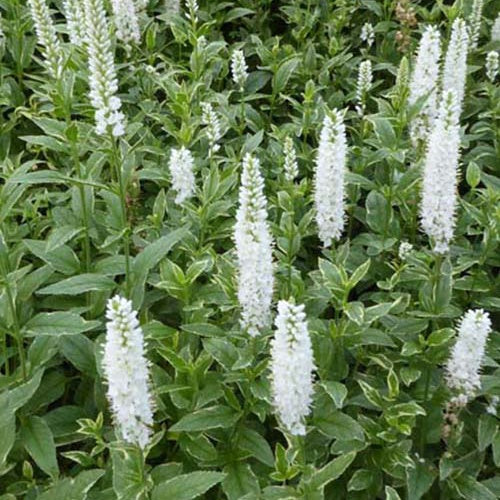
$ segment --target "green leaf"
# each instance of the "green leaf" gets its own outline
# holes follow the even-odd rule
[[[53,478],[58,477],[59,471],[56,455],[56,449],[52,433],[48,425],[43,418],[35,416],[29,416],[23,423],[21,430],[21,440],[25,448],[35,462],[42,470]]]
[[[321,385],[332,399],[337,409],[341,409],[348,392],[344,384],[334,381],[325,381],[320,383]]]
[[[113,474],[113,488],[116,495],[120,500],[137,500],[145,498],[147,489],[147,485],[143,477],[143,458],[139,448],[128,446],[119,447],[113,446],[110,451],[111,451]]]
[[[208,471],[199,471],[186,474],[182,474],[172,479],[170,479],[160,484],[153,489],[152,500],[163,500],[168,498],[170,500],[190,500],[198,497],[203,494],[226,477],[224,473]]]
[[[111,291],[116,285],[114,281],[102,275],[98,274],[87,273],[71,277],[41,289],[36,293],[46,295],[77,295],[91,291]]]
[[[366,220],[371,229],[376,232],[382,234],[389,228],[393,213],[390,204],[382,194],[376,191],[371,191],[368,195],[366,201]]]
[[[431,465],[417,461],[416,461],[414,467],[410,467],[406,468],[407,480],[408,498],[419,500],[431,487],[436,477],[437,473],[435,469]]]
[[[254,457],[266,465],[273,467],[274,465],[274,457],[270,445],[262,435],[255,431],[247,428],[245,428],[240,431],[238,444],[240,448],[251,453],[253,457]]]
[[[454,480],[457,490],[461,497],[467,500],[497,500],[497,498],[488,488],[477,481],[477,480],[470,476],[462,474]]]
[[[487,414],[482,414],[479,420],[478,431],[478,446],[480,451],[484,451],[493,441],[497,432],[498,428],[497,422],[497,418],[491,415]]]
[[[23,240],[23,242],[29,251],[48,264],[55,270],[66,275],[72,275],[79,272],[80,264],[75,252],[68,246],[62,245],[48,252],[44,241],[30,240]]]
[[[299,64],[300,60],[296,57],[294,57],[281,63],[273,78],[273,93],[278,94],[284,90],[291,76]]]
[[[59,349],[63,356],[67,359],[80,371],[92,377],[94,377],[96,373],[95,348],[94,342],[93,342],[84,335],[80,334],[75,334],[77,335],[64,336],[59,339]]]
[[[386,495],[385,500],[401,500],[400,496],[399,495],[395,489],[389,486],[386,486],[385,489],[385,493]]]
[[[307,483],[310,489],[314,491],[317,490],[321,490],[329,483],[340,477],[350,465],[356,456],[356,452],[352,452],[336,458],[320,469],[313,473]]]
[[[185,416],[170,428],[170,431],[175,432],[189,432],[202,431],[217,428],[228,428],[235,424],[241,415],[234,412],[231,408],[224,406],[213,406],[215,407],[206,408],[199,410]]]
[[[134,260],[132,268],[134,286],[132,292],[132,301],[135,309],[140,309],[144,298],[144,290],[147,277],[149,273],[169,252],[173,247],[177,243],[187,236],[188,232],[188,227],[182,227],[172,231],[167,235],[156,240],[145,248]]]
[[[240,500],[248,494],[252,497],[257,499],[260,490],[258,481],[255,475],[249,465],[241,462],[236,462],[226,466],[223,470],[227,475],[222,484],[223,490],[229,500]]]
[[[66,478],[59,481],[38,497],[38,500],[86,500],[88,492],[97,481],[101,478],[105,471],[98,469],[81,471],[75,478]]]
[[[190,324],[181,325],[181,329],[187,332],[204,337],[226,337],[227,333],[221,328],[215,325],[210,324],[206,323],[192,323]]]
[[[348,435],[350,440],[355,440],[364,441],[364,434],[363,429],[358,422],[348,415],[339,411],[337,411],[327,415],[323,415],[319,418],[315,418],[314,421],[320,431],[329,437],[341,440],[345,440]]]
[[[100,325],[100,321],[86,321],[78,314],[67,311],[65,312],[39,313],[28,321],[23,327],[23,334],[26,336],[47,335],[51,336],[68,335],[76,334],[91,330]]]
[[[0,411],[0,470],[2,470],[11,449],[15,441],[16,433],[15,416],[14,412],[10,412],[8,407],[3,407]]]

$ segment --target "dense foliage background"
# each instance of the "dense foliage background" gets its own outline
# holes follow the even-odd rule
[[[488,344],[480,394],[460,414],[453,430],[443,439],[443,412],[450,395],[444,383],[442,367],[453,343],[455,322],[468,308],[485,308],[494,320],[500,309],[498,269],[500,134],[500,89],[485,77],[485,54],[500,47],[490,40],[490,30],[499,8],[498,2],[486,0],[479,44],[470,54],[463,122],[459,217],[451,250],[439,267],[418,222],[420,171],[423,153],[412,146],[407,130],[412,111],[405,102],[409,89],[395,79],[402,57],[410,58],[426,24],[437,25],[446,41],[453,18],[470,14],[470,2],[418,1],[400,3],[415,15],[403,18],[396,11],[396,1],[348,0],[201,2],[197,23],[183,14],[172,14],[162,1],[151,0],[140,16],[142,41],[128,53],[120,43],[115,46],[120,95],[127,120],[126,134],[117,142],[95,134],[93,112],[88,99],[88,66],[84,48],[70,45],[60,1],[49,2],[66,57],[63,80],[56,82],[45,73],[27,6],[23,0],[0,0],[2,19],[1,73],[0,300],[0,499],[188,499],[198,497],[240,499],[425,498],[494,500],[500,496],[500,434],[496,415],[485,412],[494,395],[500,396],[500,337],[493,331]],[[276,299],[293,297],[306,306],[317,368],[314,401],[306,438],[300,443],[281,432],[272,411],[268,377],[270,331],[253,341],[239,327],[233,232],[242,156],[250,151],[261,161],[275,246]],[[146,336],[156,406],[154,436],[144,464],[138,451],[116,442],[101,367],[107,298],[129,292]],[[322,251],[312,209],[312,174],[321,121],[327,109],[345,109],[349,151],[347,231],[332,249]],[[168,167],[169,149],[185,145],[195,156],[197,195],[181,207],[175,204]],[[210,156],[200,103],[211,102],[222,121],[221,149]],[[375,75],[364,116],[355,112],[358,64],[369,58]],[[229,75],[231,52],[243,48],[250,74],[241,94]],[[283,177],[283,141],[293,136],[301,174],[295,184]],[[371,47],[359,37],[365,21],[375,26],[375,41]],[[111,167],[120,160],[126,194],[124,200]],[[130,240],[131,265],[126,277],[123,239]],[[397,253],[403,240],[414,245],[405,259]]]

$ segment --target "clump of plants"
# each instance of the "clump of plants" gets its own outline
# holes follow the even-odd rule
[[[0,500],[329,499],[497,499],[500,495],[500,434],[497,412],[500,395],[499,280],[500,172],[500,13],[494,0],[473,2],[300,0],[220,2],[188,0],[0,0]]]

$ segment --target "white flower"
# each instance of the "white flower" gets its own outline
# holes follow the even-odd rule
[[[220,149],[220,147],[216,142],[222,137],[219,118],[213,108],[212,104],[208,103],[202,103],[202,122],[206,127],[206,134],[209,142],[210,148],[210,157]]]
[[[239,193],[239,205],[236,215],[236,223],[234,229],[234,236],[238,265],[238,298],[242,310],[241,324],[252,337],[258,335],[262,329],[269,327],[271,322],[271,306],[274,282],[273,271],[272,244],[273,245],[267,218],[267,203],[264,194],[264,181],[261,175],[259,161],[247,153],[243,159],[241,181]]]
[[[306,431],[304,423],[305,417],[309,414],[314,389],[313,384],[313,372],[315,368],[313,354],[304,307],[304,305],[295,305],[289,302],[281,300],[278,304],[278,314],[275,321],[276,331],[271,344],[271,381],[273,400],[273,404],[281,422],[289,433],[293,435],[305,435]]]
[[[456,94],[458,107],[461,111],[462,103],[464,98],[467,68],[467,63],[466,63],[469,41],[466,24],[464,20],[458,18],[453,22],[451,35],[446,54],[442,82],[443,93],[449,90],[454,90]]]
[[[314,198],[319,235],[325,247],[329,247],[333,240],[339,240],[344,227],[344,216],[345,178],[347,147],[345,129],[341,112],[335,109],[330,116],[325,116],[322,127],[317,155],[314,182],[315,186],[314,193]]]
[[[136,312],[132,308],[132,304],[129,300],[116,296],[108,301],[106,316],[108,320],[106,327],[106,340],[104,348],[103,366],[108,385],[107,393],[118,431],[122,439],[129,443],[139,445],[143,450],[149,442],[153,420],[152,400],[149,387],[149,376],[148,363],[145,356],[143,333],[139,325]]]
[[[30,10],[39,44],[43,47],[42,52],[44,56],[47,70],[51,76],[56,79],[60,78],[62,74],[64,63],[64,58],[60,43],[57,37],[54,25],[51,18],[49,9],[45,0],[28,0]]]
[[[489,404],[486,409],[486,412],[490,414],[491,415],[496,416],[497,414],[497,407],[500,400],[499,396],[494,396],[493,395]]]
[[[420,140],[425,140],[436,116],[438,79],[439,77],[439,62],[441,55],[439,30],[429,25],[424,32],[421,39],[418,50],[414,68],[411,78],[408,101],[411,106],[424,96],[427,96],[425,103],[418,115],[413,120],[410,127],[410,134],[414,145]]]
[[[403,261],[406,260],[413,250],[413,245],[408,242],[404,241],[400,243],[398,254],[399,258]]]
[[[475,396],[476,392],[481,387],[480,376],[480,371],[488,336],[491,331],[491,322],[488,313],[481,310],[468,310],[459,323],[457,340],[453,348],[445,370],[446,374],[446,381],[449,388],[453,391],[454,395],[451,401],[459,406],[465,406],[469,400]]]
[[[492,27],[491,34],[491,40],[494,41],[500,41],[500,13],[499,13],[496,18]]]
[[[193,196],[195,189],[195,178],[193,170],[194,160],[190,151],[183,146],[179,149],[172,149],[169,163],[169,167],[172,178],[172,187],[177,193],[175,200],[176,203],[180,205],[187,199]]]
[[[116,37],[123,42],[128,52],[129,51],[131,42],[138,44],[140,41],[140,32],[137,11],[139,7],[134,2],[134,0],[111,0],[111,3],[116,31]]]
[[[374,29],[372,24],[367,22],[362,27],[360,37],[362,41],[366,42],[369,47],[373,44],[375,36]]]
[[[149,4],[149,0],[134,0],[137,8],[137,10],[143,10],[147,8]]]
[[[186,17],[193,23],[196,23],[198,19],[198,13],[199,7],[197,1],[198,0],[186,0],[185,4],[189,12],[186,13]]]
[[[232,55],[231,64],[231,68],[233,80],[242,92],[243,91],[248,74],[248,70],[244,55],[242,50],[235,50]]]
[[[444,93],[438,117],[435,121],[429,138],[423,172],[423,180],[421,210],[421,220],[424,231],[434,241],[434,252],[439,253],[446,253],[449,248],[449,243],[453,236],[455,221],[454,215],[456,203],[457,177],[460,139],[459,112],[456,96],[454,90],[449,90]]]
[[[90,100],[92,105],[95,109],[96,129],[97,134],[102,135],[109,131],[116,137],[123,135],[125,131],[125,116],[120,112],[121,100],[115,95],[118,89],[118,83],[116,74],[107,18],[105,12],[103,0],[83,0],[85,19],[85,28],[88,54],[89,58],[89,72]]]
[[[366,60],[360,63],[359,69],[356,92],[356,99],[358,104],[357,109],[359,114],[362,115],[365,108],[367,95],[372,85],[372,70],[371,61]]]
[[[296,153],[292,137],[285,137],[283,148],[284,158],[284,172],[286,180],[292,183],[298,175],[298,166],[296,157]]]
[[[499,65],[499,55],[497,51],[491,51],[487,53],[486,62],[486,72],[488,79],[492,82],[495,80],[498,73]]]
[[[81,0],[63,0],[63,11],[66,19],[68,32],[71,43],[75,46],[81,46],[85,40],[85,35],[83,22],[84,15],[83,6]]]
[[[482,17],[483,4],[483,0],[474,0],[472,6],[471,13],[469,19],[469,29],[470,45],[471,49],[477,48],[480,32]]]

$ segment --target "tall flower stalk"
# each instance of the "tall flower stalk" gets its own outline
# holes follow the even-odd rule
[[[63,0],[63,12],[66,19],[68,32],[71,43],[76,47],[81,46],[85,41],[85,33],[83,20],[84,18],[84,10],[81,0]]]
[[[469,48],[469,38],[467,30],[467,26],[464,20],[457,18],[452,25],[451,35],[446,54],[442,80],[442,85],[443,93],[449,90],[455,91],[459,108],[461,110],[465,93],[465,89],[467,69],[467,56]]]
[[[472,6],[471,13],[469,17],[469,27],[470,47],[472,50],[477,48],[478,43],[479,39],[482,20],[483,0],[474,0]]]
[[[324,117],[316,160],[314,180],[314,199],[319,236],[325,247],[329,247],[333,241],[339,239],[344,228],[345,218],[345,181],[347,146],[345,130],[341,111],[335,110],[329,115]]]
[[[143,451],[150,440],[153,418],[152,399],[149,387],[149,369],[145,353],[143,333],[137,318],[137,314],[132,308],[132,304],[129,300],[116,296],[108,301],[106,316],[108,321],[106,327],[106,339],[104,347],[103,366],[108,386],[107,394],[118,433],[125,442],[139,446]]]
[[[488,313],[481,310],[468,310],[459,323],[457,340],[452,350],[451,355],[446,366],[446,381],[448,386],[453,392],[453,397],[451,402],[457,406],[465,406],[469,400],[473,398],[481,386],[480,377],[480,370],[484,356],[486,344],[488,336],[491,331],[491,321]]]
[[[420,99],[426,97],[425,103],[419,113],[412,121],[410,128],[410,133],[413,143],[416,144],[420,141],[425,141],[431,128],[436,115],[438,85],[439,73],[439,63],[441,55],[440,38],[439,30],[429,25],[423,33],[419,46],[413,71],[411,77],[408,101],[410,105],[414,104]]]
[[[239,206],[237,211],[234,232],[238,265],[238,297],[242,311],[241,316],[241,325],[252,336],[256,336],[264,329],[270,326],[271,320],[271,306],[274,284],[272,250],[272,239],[267,218],[267,203],[264,193],[264,181],[260,172],[260,165],[258,160],[247,153],[243,160],[243,168],[239,193]]]
[[[48,6],[45,0],[28,0],[32,19],[33,19],[38,42],[42,47],[42,51],[45,61],[46,68],[51,77],[58,80],[62,75],[64,64],[64,58],[61,46],[53,24]]]
[[[365,111],[368,94],[371,88],[373,78],[371,61],[365,60],[360,64],[359,68],[356,92],[357,110],[359,115],[363,116]]]
[[[313,389],[313,372],[315,368],[312,349],[305,312],[304,305],[295,305],[294,303],[282,300],[278,304],[278,312],[275,322],[276,330],[274,338],[271,342],[271,381],[273,405],[282,424],[290,434],[300,436],[306,433],[304,422],[305,417],[309,414],[312,401]]]
[[[172,187],[177,193],[175,200],[176,203],[180,205],[194,194],[195,188],[195,178],[193,168],[194,160],[189,150],[184,147],[177,149],[172,149],[171,152],[169,164],[169,168],[172,178]]]
[[[130,52],[132,43],[138,44],[140,41],[140,31],[137,11],[138,7],[134,0],[111,0],[114,22],[116,29],[116,37],[123,42],[128,54]]]
[[[459,121],[459,107],[455,91],[447,90],[444,94],[438,117],[435,122],[429,139],[423,171],[421,211],[422,228],[434,244],[434,251],[438,254],[446,253],[449,249],[449,244],[452,238],[455,224],[455,215],[458,165],[459,161],[460,130]]]
[[[298,167],[296,153],[294,144],[293,139],[289,136],[287,136],[284,141],[283,147],[284,161],[284,171],[285,177],[288,182],[293,182],[298,175]]]
[[[103,0],[83,0],[85,16],[85,30],[89,60],[89,72],[90,100],[95,109],[96,131],[98,135],[104,135],[110,132],[115,138],[123,135],[125,131],[125,116],[120,112],[121,104],[120,98],[116,96],[118,89],[118,82],[115,68],[108,22]]]

